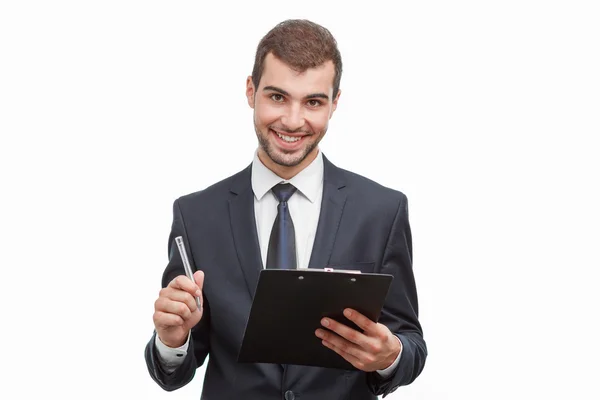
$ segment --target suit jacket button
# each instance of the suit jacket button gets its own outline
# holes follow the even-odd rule
[[[285,392],[284,396],[285,400],[294,400],[295,398],[294,392],[289,390]]]

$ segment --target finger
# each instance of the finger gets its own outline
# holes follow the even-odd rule
[[[185,275],[180,275],[175,278],[170,282],[168,286],[175,289],[182,290],[186,291],[192,295],[201,296],[200,288]]]
[[[156,327],[161,327],[182,326],[184,324],[184,320],[180,316],[173,314],[163,312],[159,311],[156,311],[153,316],[153,320]]]
[[[351,342],[363,347],[367,345],[369,340],[367,336],[360,332],[334,320],[329,318],[324,318],[321,320],[321,324],[328,329],[336,333],[340,336],[346,339]]]
[[[360,359],[364,358],[368,356],[362,347],[343,338],[332,332],[321,329],[316,329],[316,336],[342,350],[347,353],[352,355],[357,358]]]
[[[198,308],[196,302],[193,296],[187,292],[180,290],[175,290],[171,288],[165,288],[160,291],[159,297],[164,297],[173,301],[185,303],[193,314]]]
[[[343,349],[328,341],[323,340],[322,343],[324,346],[332,350],[342,357],[347,361],[357,368],[361,370],[365,367],[361,360],[349,353],[343,350]]]
[[[171,300],[165,297],[159,297],[155,304],[155,310],[158,311],[173,314],[180,316],[184,320],[190,319],[192,312],[186,303]]]
[[[202,293],[204,282],[204,280],[205,276],[203,271],[196,271],[193,276],[195,282],[199,288],[199,289],[195,294],[195,295],[198,299],[200,309],[204,308],[203,307],[203,298]]]
[[[200,291],[204,290],[203,289],[204,280],[205,276],[203,271],[197,271],[193,274],[195,282],[199,288]],[[201,296],[201,293],[200,295],[197,296]]]
[[[354,323],[359,327],[366,333],[371,336],[377,332],[376,328],[377,324],[362,314],[357,311],[347,307],[344,311],[344,316]]]

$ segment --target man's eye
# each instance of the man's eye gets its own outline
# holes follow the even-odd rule
[[[272,100],[276,102],[281,102],[285,99],[284,98],[281,94],[272,94],[271,97]]]
[[[322,104],[321,101],[312,99],[311,101],[310,99],[308,103],[310,107],[317,107],[321,105]]]

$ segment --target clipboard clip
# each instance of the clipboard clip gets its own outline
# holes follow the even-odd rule
[[[326,267],[322,269],[316,268],[299,268],[296,270],[307,271],[328,272],[340,273],[344,273],[361,274],[361,270],[347,270],[337,269],[329,267]]]

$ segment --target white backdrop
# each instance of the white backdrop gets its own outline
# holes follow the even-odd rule
[[[407,193],[414,240],[414,269],[419,290],[420,315],[430,353],[425,370],[415,383],[396,392],[388,399],[598,399],[599,345],[597,278],[600,216],[598,137],[600,133],[600,12],[595,1],[445,1],[341,3],[314,1],[294,2],[88,1],[21,1],[0,2],[1,268],[1,399],[59,398],[66,399],[199,399],[204,369],[199,369],[193,383],[173,393],[164,392],[148,377],[142,349],[151,335],[153,307],[166,261],[172,202],[176,197],[203,188],[249,165],[256,143],[244,91],[258,41],[275,24],[286,18],[309,18],[329,28],[337,39],[344,60],[343,93],[321,148],[334,163]]]

